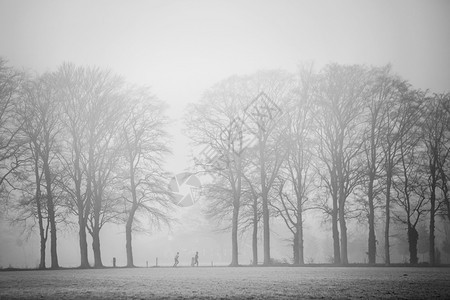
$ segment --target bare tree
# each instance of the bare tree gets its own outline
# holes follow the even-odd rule
[[[238,254],[238,227],[241,202],[244,166],[242,156],[247,145],[244,135],[245,117],[243,113],[244,103],[249,101],[247,82],[248,78],[235,76],[218,83],[205,93],[199,104],[193,105],[188,113],[186,124],[189,131],[189,135],[195,146],[200,149],[200,153],[196,160],[197,165],[201,171],[211,176],[212,183],[204,185],[205,194],[215,194],[214,201],[209,204],[208,215],[221,219],[231,214],[231,230],[232,260],[230,265],[235,266],[239,265]],[[222,211],[215,208],[222,207]]]
[[[293,235],[293,249],[294,265],[304,264],[303,227],[303,215],[307,208],[306,206],[310,198],[309,196],[314,178],[314,171],[312,167],[312,152],[313,146],[312,137],[314,122],[312,106],[314,83],[314,76],[311,64],[309,68],[303,67],[299,72],[297,80],[298,84],[294,94],[295,98],[282,107],[286,112],[285,117],[288,118],[288,124],[286,130],[287,137],[284,145],[288,151],[287,158],[280,173],[277,191],[279,197],[275,198],[278,200],[273,206],[278,212]]]
[[[65,139],[62,140],[62,147],[60,155],[60,160],[63,167],[63,178],[60,185],[67,194],[69,199],[68,206],[71,211],[78,217],[80,257],[81,259],[80,268],[89,268],[88,255],[88,249],[86,233],[87,222],[91,207],[91,199],[86,192],[87,182],[85,166],[87,165],[87,140],[86,140],[88,120],[86,111],[90,95],[93,85],[88,69],[81,67],[76,67],[71,64],[63,64],[53,75],[53,81],[57,90],[59,99],[62,101],[62,113],[61,117]]]
[[[407,135],[414,126],[414,119],[418,117],[419,111],[408,109],[408,99],[409,88],[408,84],[397,77],[394,76],[386,78],[385,88],[387,95],[383,110],[387,112],[383,120],[382,143],[383,159],[384,163],[382,171],[382,175],[385,181],[383,184],[385,189],[384,195],[385,199],[385,229],[384,233],[385,259],[385,264],[390,265],[390,240],[391,202],[392,183],[395,169],[399,163],[401,158],[400,151],[400,144],[402,137]]]
[[[164,105],[152,97],[146,89],[137,89],[127,92],[129,103],[125,120],[122,126],[121,135],[123,150],[124,169],[127,174],[125,178],[127,183],[123,186],[126,205],[125,215],[126,221],[126,241],[127,267],[134,267],[132,247],[133,224],[137,216],[136,214],[141,211],[157,225],[161,223],[169,224],[170,218],[167,211],[170,207],[169,203],[170,193],[165,187],[169,186],[166,181],[167,177],[163,169],[163,157],[170,152],[167,146],[167,134],[164,130],[167,121],[164,115]]]
[[[332,199],[332,225],[334,252],[334,262],[348,264],[347,249],[346,203],[348,198],[361,181],[361,165],[359,158],[362,150],[361,127],[361,119],[363,108],[363,101],[367,94],[367,72],[365,68],[357,66],[328,65],[321,75],[317,96],[318,110],[316,114],[318,145],[318,156],[325,167],[326,173],[320,171],[320,175]],[[339,232],[341,236],[339,245]]]
[[[13,187],[13,185],[8,179],[13,172],[20,166],[20,155],[21,145],[23,142],[19,137],[19,135],[21,124],[17,122],[15,112],[16,101],[22,79],[20,74],[7,66],[6,61],[0,57],[0,194],[6,191],[6,187]],[[1,201],[0,204],[7,204]]]
[[[429,245],[430,262],[433,266],[436,262],[435,251],[435,217],[444,201],[439,201],[438,196],[440,186],[439,182],[446,177],[445,174],[439,174],[439,165],[445,166],[450,151],[449,142],[449,131],[448,124],[450,121],[450,113],[445,110],[445,101],[449,101],[449,97],[445,95],[436,95],[433,97],[428,97],[423,110],[425,114],[422,125],[422,137],[425,143],[427,156],[426,169],[428,176],[428,185],[430,197],[429,200],[430,202]]]
[[[450,145],[448,132],[450,131],[450,124],[449,120],[450,112],[450,93],[445,94],[435,95],[441,105],[442,109],[446,112],[446,116],[443,121],[443,124],[446,124],[446,130],[447,134],[445,136],[446,142],[442,144],[443,149],[438,161],[438,169],[440,180],[440,190],[442,191],[442,195],[444,206],[442,206],[442,214],[447,216],[447,221],[450,221]]]
[[[381,206],[380,199],[382,188],[381,172],[384,164],[384,155],[382,147],[384,124],[388,112],[386,103],[391,100],[396,91],[395,86],[395,82],[390,74],[392,68],[388,65],[387,67],[372,69],[371,76],[374,79],[370,89],[370,94],[365,100],[365,128],[363,132],[363,147],[365,158],[365,176],[362,188],[366,196],[363,199],[363,206],[367,213],[367,219],[369,227],[368,246],[368,258],[369,264],[376,264],[376,248],[377,242],[375,234],[375,209]]]
[[[281,118],[282,110],[281,112],[282,103],[287,102],[292,93],[293,81],[291,74],[275,71],[263,71],[253,75],[250,90],[254,92],[257,96],[246,108],[246,112],[249,117],[249,124],[257,138],[257,169],[259,169],[259,178],[261,194],[263,217],[263,233],[264,265],[271,265],[270,246],[270,213],[269,208],[270,194],[280,169],[289,152],[284,145],[283,141],[287,138],[284,132],[285,125],[282,122],[286,120]]]
[[[71,64],[63,64],[52,76],[52,82],[62,105],[62,113],[60,117],[64,136],[61,140],[62,146],[59,152],[60,162],[63,168],[62,177],[59,184],[67,196],[67,207],[78,217],[79,237],[79,243],[81,258],[80,268],[89,268],[86,233],[86,229],[93,238],[94,267],[102,267],[100,240],[100,230],[106,222],[118,221],[119,213],[116,208],[119,203],[120,195],[113,188],[113,181],[120,155],[119,138],[119,125],[122,120],[124,83],[121,78],[99,68],[77,67]]]
[[[241,232],[245,232],[251,229],[252,233],[252,265],[258,265],[258,233],[261,228],[262,211],[261,194],[258,171],[256,166],[257,156],[256,154],[258,150],[255,146],[251,148],[246,149],[244,155],[241,156],[243,160],[243,165],[246,166],[242,176],[243,176],[242,193],[242,211],[240,215],[240,224]]]
[[[402,213],[398,212],[393,212],[396,220],[406,225],[407,230],[410,258],[410,263],[414,264],[418,263],[417,251],[418,233],[416,227],[423,215],[427,213],[427,209],[426,205],[428,204],[427,186],[424,172],[421,169],[421,162],[425,157],[420,144],[421,138],[419,132],[418,123],[419,117],[411,120],[413,128],[407,134],[400,137],[399,153],[400,157],[400,165],[399,172],[395,175],[394,188],[396,192],[395,203],[399,206]],[[408,98],[408,106],[406,109],[417,111],[421,110],[423,94],[411,92]]]
[[[88,217],[87,229],[93,240],[92,245],[94,256],[94,267],[103,267],[101,256],[100,235],[100,231],[107,222],[117,220],[120,213],[116,210],[120,196],[112,189],[113,183],[114,171],[120,156],[118,134],[123,114],[124,84],[123,80],[119,77],[114,75],[109,71],[104,71],[97,68],[92,68],[87,70],[88,80],[91,85],[88,90],[88,99],[86,105],[86,135],[87,149],[86,147],[87,163],[85,166],[86,178],[86,193],[92,206],[91,212]]]
[[[43,179],[43,173],[41,165],[41,161],[38,152],[35,150],[39,145],[35,140],[28,145],[31,156],[27,163],[28,164],[22,164],[22,169],[21,175],[16,174],[17,178],[20,182],[20,202],[14,207],[17,212],[17,215],[13,220],[14,224],[21,222],[26,223],[30,218],[33,222],[29,231],[30,235],[34,228],[37,219],[40,241],[40,254],[39,269],[46,269],[46,245],[48,238],[48,233],[50,224],[46,207],[46,194],[42,193]],[[30,173],[35,175],[33,179],[28,178]]]
[[[42,130],[42,125],[36,115],[39,104],[36,95],[41,86],[32,81],[40,79],[29,79],[23,84],[21,97],[16,109],[19,121],[22,125],[21,130],[23,137],[29,142],[23,146],[25,151],[24,155],[28,157],[22,167],[22,172],[19,172],[17,180],[23,185],[20,189],[22,193],[17,209],[19,213],[15,221],[25,221],[29,218],[34,218],[38,220],[39,233],[40,239],[40,259],[39,268],[43,270],[46,266],[45,262],[46,258],[46,245],[48,234],[49,224],[50,224],[46,208],[46,195],[42,193],[42,187],[45,186],[43,182],[43,175],[42,160],[40,154],[42,151],[41,146],[42,138],[41,134]],[[29,173],[34,173],[34,179],[29,179]]]
[[[51,245],[50,243],[51,259],[51,269],[59,268],[57,253],[57,245],[56,208],[57,197],[54,192],[57,175],[55,168],[51,166],[55,162],[58,150],[58,137],[61,127],[59,117],[59,113],[60,107],[56,101],[55,92],[48,74],[46,74],[33,80],[29,80],[23,87],[23,99],[20,111],[20,116],[24,125],[23,128],[24,135],[30,140],[30,152],[34,166],[36,190],[36,195],[35,199],[38,210],[38,216],[41,240],[41,255],[45,250],[45,242],[46,238],[44,232],[42,210],[40,206],[42,194],[40,189],[42,174],[44,179],[46,207],[50,229]],[[45,267],[45,262],[41,256],[41,267]]]

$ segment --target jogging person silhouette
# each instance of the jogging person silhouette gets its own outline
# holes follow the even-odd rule
[[[173,267],[176,267],[178,265],[179,261],[179,252],[177,252],[177,253],[174,259],[175,259],[175,263],[174,263]]]
[[[198,263],[199,265],[198,260],[198,251],[197,251],[194,258],[194,265],[198,267]]]

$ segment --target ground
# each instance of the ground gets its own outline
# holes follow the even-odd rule
[[[8,271],[0,272],[0,299],[25,299],[29,298],[58,299],[152,299],[156,298],[171,299],[199,298],[204,299],[230,298],[235,299],[287,299],[291,298],[312,299],[353,298],[395,298],[412,299],[437,298],[450,299],[450,268],[376,267],[242,267],[235,268],[225,267],[190,267],[168,268],[156,268],[112,269],[114,268],[84,270],[72,269],[37,271]]]

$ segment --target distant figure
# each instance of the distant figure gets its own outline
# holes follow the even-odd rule
[[[178,265],[179,261],[179,253],[178,251],[175,257],[175,262],[173,266],[174,267],[176,267]]]
[[[198,263],[199,265],[198,260],[198,251],[197,251],[194,258],[194,265],[198,267]]]

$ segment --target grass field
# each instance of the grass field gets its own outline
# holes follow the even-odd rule
[[[241,299],[266,299],[300,298],[304,299],[361,298],[392,298],[415,299],[435,298],[450,299],[450,268],[376,267],[372,268],[364,267],[343,268],[339,267],[249,267],[231,268],[227,267],[171,268],[163,268],[105,269],[84,270],[72,269],[37,271],[8,271],[0,272],[0,299],[34,299],[38,298],[49,299],[151,299],[155,298],[172,299],[197,298],[206,299],[226,298]]]

